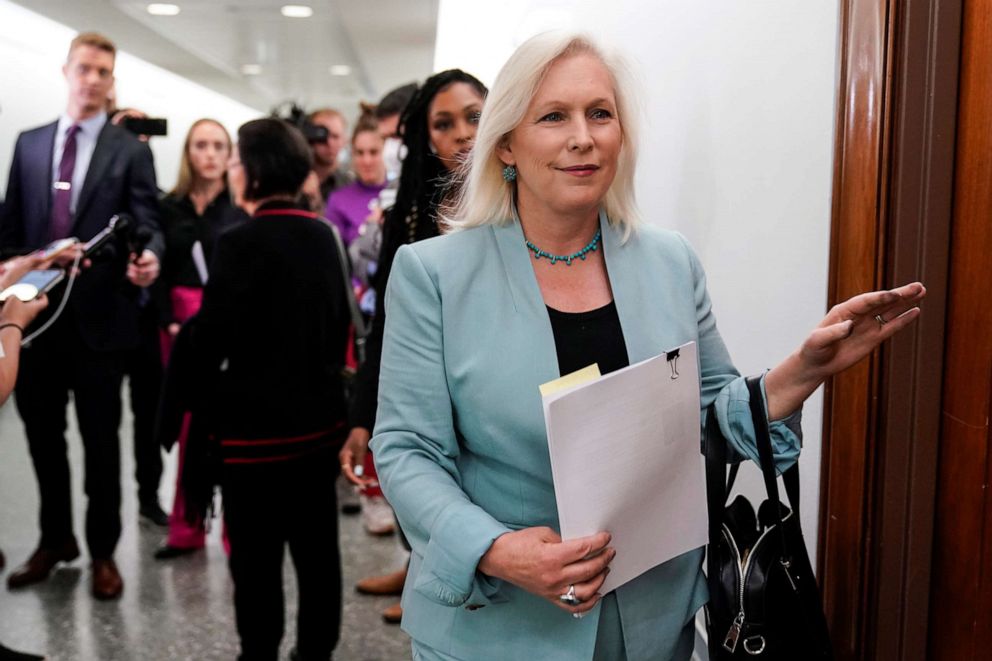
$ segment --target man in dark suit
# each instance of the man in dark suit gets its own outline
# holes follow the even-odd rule
[[[66,111],[55,123],[21,133],[16,144],[0,226],[0,250],[25,252],[39,248],[53,240],[73,236],[85,242],[105,227],[113,214],[129,213],[150,239],[141,255],[129,255],[127,245],[119,241],[104,259],[96,259],[75,280],[69,301],[55,323],[23,352],[15,394],[39,485],[41,538],[37,549],[25,563],[8,577],[8,587],[17,588],[45,579],[58,563],[75,559],[80,554],[73,530],[69,468],[65,436],[68,395],[72,390],[85,459],[86,539],[92,561],[92,591],[99,598],[117,598],[124,586],[112,556],[120,535],[120,455],[118,431],[121,414],[121,386],[125,357],[138,343],[137,314],[138,287],[147,287],[156,279],[163,242],[158,224],[157,193],[152,156],[147,146],[123,129],[107,122],[104,106],[113,78],[116,47],[99,34],[83,33],[73,40],[63,71],[70,91]],[[55,296],[48,314],[60,307]]]

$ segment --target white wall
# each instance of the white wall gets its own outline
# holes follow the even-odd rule
[[[0,103],[0,191],[5,192],[10,161],[19,131],[53,121],[66,107],[66,86],[61,71],[70,42],[76,31],[5,0],[0,1]],[[155,158],[156,170],[160,187],[167,190],[174,186],[186,132],[193,121],[204,116],[214,117],[233,132],[240,124],[262,113],[123,52],[118,52],[115,72],[119,107],[137,107],[153,116],[167,117],[170,136],[153,138],[150,143]]]
[[[644,128],[638,180],[638,201],[647,221],[683,232],[695,246],[708,272],[709,288],[724,338],[741,372],[752,373],[772,366],[797,346],[826,312],[838,8],[837,1],[751,0],[686,2],[682,0],[619,0],[607,4],[585,0],[505,0],[499,3],[469,3],[441,0],[435,68],[463,67],[489,83],[516,45],[538,31],[554,28],[586,29],[626,55],[643,87]],[[823,399],[819,391],[805,404],[801,516],[811,555],[815,555]],[[745,489],[756,496],[762,492],[754,470]]]

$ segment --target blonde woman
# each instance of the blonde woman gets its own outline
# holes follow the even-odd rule
[[[737,457],[756,458],[753,428],[746,411],[729,403],[747,399],[747,390],[718,333],[699,260],[681,235],[639,224],[632,194],[637,142],[630,88],[617,61],[585,36],[547,34],[525,42],[503,67],[487,99],[459,206],[448,219],[452,234],[399,248],[390,277],[377,418],[372,445],[381,483],[413,548],[403,603],[403,626],[412,638],[415,659],[690,659],[693,615],[707,599],[700,548],[657,566],[605,596],[599,592],[616,552],[607,531],[565,542],[560,538],[539,385],[595,361],[605,373],[691,340],[698,344],[703,409],[716,402],[716,413]],[[797,351],[764,375],[773,445],[780,468],[796,461],[800,444],[797,416],[805,399],[826,377],[854,363],[917,317],[924,287],[917,283],[894,290],[861,295],[834,308]],[[603,438],[603,452],[622,451],[615,439]]]

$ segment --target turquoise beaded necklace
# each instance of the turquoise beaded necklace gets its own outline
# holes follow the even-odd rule
[[[564,261],[569,267],[575,258],[586,260],[586,254],[591,251],[596,251],[601,237],[601,232],[598,228],[596,233],[590,242],[584,247],[578,251],[569,255],[557,255],[549,253],[539,248],[530,241],[525,239],[525,242],[529,250],[533,252],[536,260],[544,257],[550,260],[551,265],[555,264],[559,261]]]

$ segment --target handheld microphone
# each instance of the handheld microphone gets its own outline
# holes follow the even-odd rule
[[[107,226],[87,242],[83,245],[83,256],[91,258],[98,252],[116,235],[122,235],[129,231],[134,222],[133,218],[129,214],[121,213],[111,217]]]
[[[144,225],[139,225],[129,233],[127,242],[129,253],[135,254],[135,260],[141,255],[148,244],[154,236],[151,228]]]

